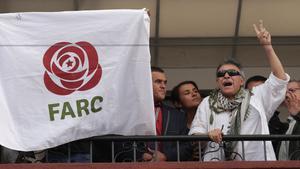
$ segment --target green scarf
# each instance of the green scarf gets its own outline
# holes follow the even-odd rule
[[[234,99],[229,99],[224,96],[219,89],[216,89],[211,92],[209,99],[209,104],[211,112],[209,122],[210,120],[210,125],[212,125],[214,120],[214,116],[213,113],[218,114],[224,112],[229,112],[231,113],[231,117],[229,129],[227,133],[229,135],[240,135],[240,133],[241,123],[246,120],[249,115],[249,111],[248,110],[250,99],[251,93],[250,91],[243,88],[241,88],[235,96]],[[229,142],[225,142],[224,145],[225,156],[226,160],[233,159],[233,151],[237,144],[237,142],[235,141],[231,141]]]

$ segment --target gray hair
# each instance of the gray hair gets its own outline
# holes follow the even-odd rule
[[[240,69],[240,73],[243,79],[244,78],[245,80],[245,74],[241,65],[237,60],[231,58],[229,59],[224,61],[223,63],[219,64],[216,70],[216,75],[217,73],[221,66],[222,67],[224,65],[229,65],[227,64],[232,65],[233,65],[239,68]]]

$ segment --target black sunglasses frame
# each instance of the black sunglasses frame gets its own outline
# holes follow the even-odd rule
[[[238,71],[233,69],[229,69],[227,70],[218,71],[216,74],[216,75],[218,78],[223,77],[224,77],[226,73],[230,76],[239,76],[242,74]]]

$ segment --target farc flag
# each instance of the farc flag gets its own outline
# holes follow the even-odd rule
[[[102,11],[52,12],[37,12],[0,14],[0,131],[0,144],[11,149],[25,151],[40,150],[52,147],[72,141],[93,136],[110,134],[131,135],[155,135],[155,126],[150,66],[149,37],[149,29],[150,21],[146,11],[142,10],[104,10]]]

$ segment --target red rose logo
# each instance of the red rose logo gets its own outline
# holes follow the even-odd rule
[[[89,43],[81,41],[74,44],[67,42],[60,42],[55,44],[48,49],[44,54],[43,63],[46,69],[44,76],[44,82],[47,89],[52,92],[59,95],[68,95],[76,91],[83,91],[88,90],[96,86],[99,82],[101,78],[102,74],[102,69],[98,61],[98,57],[96,49]]]

